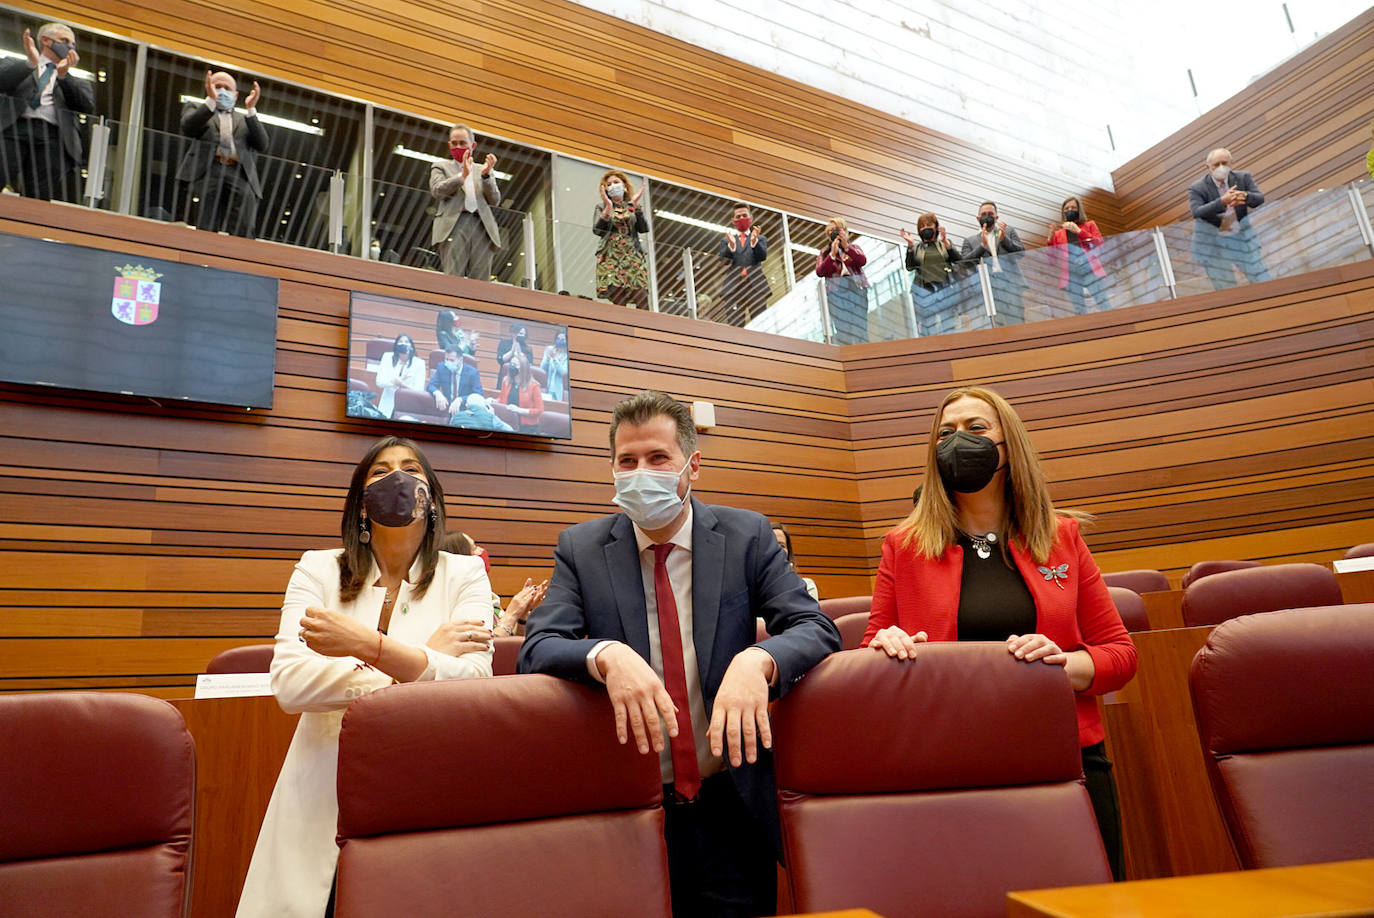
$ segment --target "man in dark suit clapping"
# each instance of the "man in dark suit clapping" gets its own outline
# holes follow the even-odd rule
[[[9,185],[27,197],[75,202],[78,196],[78,169],[85,160],[77,113],[91,114],[95,109],[92,83],[70,72],[79,62],[73,30],[62,23],[50,22],[39,28],[37,43],[26,28],[22,36],[26,59],[6,59],[0,62],[0,186]]]
[[[250,238],[255,234],[257,211],[262,189],[256,165],[256,155],[267,150],[269,136],[257,117],[256,105],[260,98],[260,86],[256,83],[245,101],[246,115],[235,110],[237,88],[235,78],[224,72],[206,72],[205,103],[187,103],[182,112],[181,133],[198,140],[184,153],[176,178],[189,183],[192,194],[200,196],[196,227],[211,231],[223,231]]]

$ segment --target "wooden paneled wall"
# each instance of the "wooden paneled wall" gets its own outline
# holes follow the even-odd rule
[[[0,229],[281,278],[275,404],[269,411],[155,404],[127,398],[0,385],[0,691],[57,687],[131,687],[178,695],[219,649],[269,637],[276,630],[281,592],[301,550],[336,545],[341,502],[351,467],[373,438],[397,428],[343,417],[350,289],[569,325],[572,362],[572,441],[527,440],[426,427],[411,428],[442,475],[452,520],[490,548],[495,589],[505,596],[551,570],[551,549],[560,528],[611,510],[606,427],[612,405],[625,394],[648,386],[716,404],[718,425],[703,436],[702,499],[748,507],[785,521],[794,532],[800,567],[828,597],[869,592],[883,533],[908,511],[932,408],[952,385],[991,384],[1019,406],[1046,461],[1056,501],[1100,514],[1089,540],[1105,570],[1155,566],[1176,575],[1193,561],[1209,558],[1327,559],[1374,536],[1374,261],[1204,296],[1001,330],[836,348],[695,321],[86,211],[75,230],[69,207],[0,197]]]
[[[1041,455],[1057,505],[1090,511],[1099,517],[1086,539],[1104,571],[1159,568],[1174,578],[1199,559],[1330,560],[1354,544],[1374,539],[1374,262],[1368,261],[1264,284],[1080,317],[944,338],[865,345],[844,352],[861,514],[875,559],[883,535],[910,510],[910,495],[920,478],[934,409],[953,386],[984,384],[1005,395],[1020,412]]]
[[[1007,219],[1034,240],[1067,194],[1084,194],[1100,226],[1112,233],[1119,223],[1111,196],[936,132],[564,0],[470,0],[441,4],[411,0],[246,0],[229,5],[183,0],[78,0],[72,3],[28,3],[35,11],[216,61],[430,117],[465,120],[478,130],[819,219],[841,214],[861,229],[891,234],[931,209],[957,229],[972,232],[979,202],[995,198]]]
[[[1369,177],[1364,159],[1373,142],[1371,123],[1374,119],[1374,11],[1373,7],[1256,80],[1239,93],[1113,172],[1119,219],[1123,229],[1136,229],[1188,219],[1187,188],[1205,173],[1204,160],[1210,150],[1223,145],[1232,151],[1236,167],[1253,172],[1260,187],[1270,200]],[[1246,67],[1243,48],[1222,52],[1234,55],[1237,66]]]
[[[69,227],[70,209],[6,196],[0,199],[0,229],[281,277],[275,401],[270,411],[153,405],[151,401],[0,385],[0,689],[138,685],[154,692],[187,685],[217,651],[275,634],[282,590],[302,550],[338,545],[339,512],[352,466],[375,437],[399,428],[343,417],[350,288],[510,316],[568,323],[573,384],[572,441],[531,440],[407,425],[398,431],[419,439],[442,477],[451,521],[485,544],[494,560],[493,586],[509,598],[529,576],[547,577],[558,530],[612,510],[607,427],[611,407],[623,396],[648,386],[716,404],[718,426],[702,437],[703,475],[696,492],[705,500],[750,507],[787,522],[810,575],[829,596],[866,592],[869,580],[850,451],[843,371],[838,349],[673,317],[223,236],[147,221],[83,212],[80,231]]]

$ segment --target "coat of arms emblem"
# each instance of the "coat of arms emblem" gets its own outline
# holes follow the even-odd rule
[[[115,280],[111,312],[119,321],[132,325],[148,325],[158,318],[160,292],[160,284],[156,280],[162,276],[149,267],[126,265],[115,269],[120,273]]]

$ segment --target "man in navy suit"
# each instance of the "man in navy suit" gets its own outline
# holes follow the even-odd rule
[[[455,348],[445,350],[445,360],[436,368],[424,390],[434,396],[438,411],[452,413],[463,409],[467,396],[474,393],[484,396],[480,375],[476,367],[466,362],[460,351]]]
[[[9,184],[26,197],[74,202],[78,199],[78,171],[85,157],[77,114],[93,114],[95,107],[93,84],[71,72],[79,63],[74,32],[63,23],[51,22],[40,27],[36,43],[27,28],[22,35],[26,58],[0,60],[0,187]]]
[[[548,595],[530,617],[517,668],[607,687],[621,744],[632,739],[642,754],[657,753],[665,787],[665,824],[674,917],[773,915],[776,904],[776,853],[779,835],[767,708],[771,696],[781,695],[822,658],[841,647],[839,633],[808,593],[773,536],[768,519],[754,512],[704,504],[690,497],[691,484],[700,475],[695,426],[686,407],[661,392],[643,392],[615,406],[610,432],[617,503],[623,512],[572,526],[560,534]],[[756,615],[764,619],[771,637],[756,645]]]
[[[258,117],[256,107],[262,93],[257,81],[245,101],[246,115],[235,110],[237,83],[229,73],[207,71],[205,85],[205,103],[193,102],[184,105],[180,123],[182,135],[198,139],[188,147],[178,167],[177,179],[189,183],[191,193],[199,197],[196,227],[214,232],[223,229],[232,234],[251,238],[255,235],[258,204],[262,196],[262,186],[256,164],[257,155],[267,151],[269,138]]]
[[[758,225],[754,223],[748,205],[741,202],[734,205],[732,219],[733,231],[727,233],[718,246],[717,255],[725,265],[721,291],[721,301],[727,311],[725,321],[744,324],[763,311],[771,295],[771,288],[762,266],[767,256],[767,237],[761,234]]]
[[[1195,221],[1192,248],[1194,258],[1203,265],[1217,291],[1235,285],[1235,268],[1239,267],[1251,283],[1270,279],[1255,232],[1248,218],[1249,212],[1263,204],[1266,199],[1249,172],[1233,170],[1231,152],[1224,148],[1218,148],[1209,154],[1206,161],[1208,172],[1188,189],[1190,209]]]

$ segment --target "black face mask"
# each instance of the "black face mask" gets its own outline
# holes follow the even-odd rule
[[[965,431],[955,431],[937,444],[937,465],[942,481],[950,490],[960,493],[975,493],[986,487],[1001,466],[998,444],[986,437]]]
[[[425,481],[401,470],[397,470],[367,486],[363,494],[363,503],[369,522],[389,527],[406,527],[426,513],[430,505],[430,490]]]
[[[1076,209],[1068,209],[1063,212],[1064,221],[1078,223],[1080,216],[1080,211]]]
[[[920,238],[927,243],[931,242],[937,237],[937,229],[933,227],[927,227],[919,231]]]
[[[72,49],[72,45],[70,43],[53,40],[50,45],[52,53],[58,61],[65,59],[69,54]]]
[[[984,214],[979,216],[979,223],[983,226],[990,229],[996,225],[997,217],[993,214]]]
[[[413,350],[412,346],[407,343],[402,343],[395,346],[395,351],[401,355],[409,355]]]
[[[833,242],[839,235],[839,229],[831,229],[828,233],[828,239]]]

